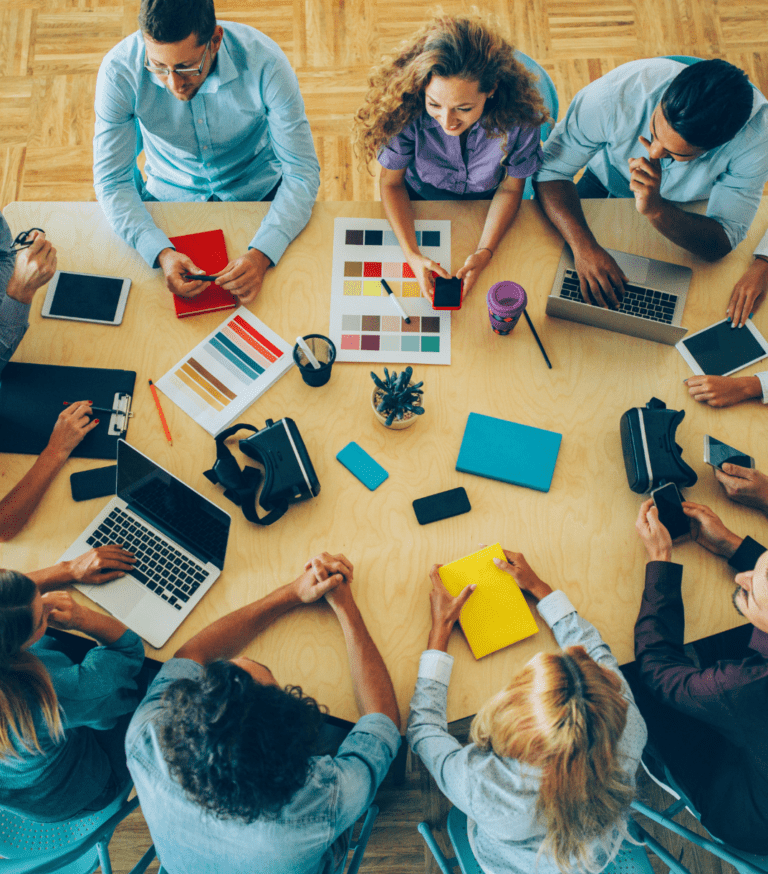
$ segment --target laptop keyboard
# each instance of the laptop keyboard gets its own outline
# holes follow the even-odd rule
[[[624,313],[667,324],[672,324],[675,309],[677,301],[677,295],[672,294],[631,284],[625,284],[625,293],[618,311]],[[561,298],[584,303],[580,288],[578,276],[575,270],[566,270],[560,294]]]
[[[89,537],[86,542],[93,547],[114,543],[120,543],[137,558],[130,575],[179,611],[209,575],[200,565],[191,561],[167,541],[160,538],[151,530],[137,523],[136,519],[118,508],[114,508],[107,517]]]

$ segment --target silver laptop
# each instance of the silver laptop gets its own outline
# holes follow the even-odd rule
[[[610,249],[605,250],[613,257],[628,279],[625,295],[619,310],[613,310],[587,303],[583,300],[570,248],[566,245],[561,256],[552,290],[547,300],[546,311],[548,315],[582,323],[620,333],[669,345],[675,345],[688,331],[680,325],[692,274],[691,268]]]
[[[75,587],[135,631],[153,647],[160,648],[189,614],[218,577],[223,567],[231,521],[231,516],[121,439],[118,443],[116,495],[61,557],[63,561],[73,558],[93,547],[111,543],[121,544],[138,558],[131,574],[105,584]]]

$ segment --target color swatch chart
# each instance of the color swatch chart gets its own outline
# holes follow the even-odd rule
[[[292,348],[245,307],[241,307],[235,312],[157,382],[156,386],[214,437],[232,422],[293,365]]]
[[[382,219],[336,218],[335,223],[331,311],[329,335],[337,347],[337,361],[450,364],[450,313],[433,310],[430,301],[421,296],[418,284],[387,221]],[[450,222],[445,220],[415,221],[417,241],[421,252],[450,270]],[[385,279],[410,319],[410,325],[403,319],[380,282]]]

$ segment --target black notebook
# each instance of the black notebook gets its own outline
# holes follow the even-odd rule
[[[0,452],[38,455],[46,446],[59,414],[65,409],[64,401],[91,400],[95,406],[117,411],[113,414],[98,411],[93,415],[101,421],[72,452],[70,456],[99,459],[116,459],[118,437],[125,437],[136,376],[132,371],[9,362],[0,375]]]

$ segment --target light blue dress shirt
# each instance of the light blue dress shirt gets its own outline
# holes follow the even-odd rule
[[[555,127],[544,145],[544,163],[534,178],[540,182],[572,179],[586,165],[615,197],[631,198],[629,158],[648,157],[648,152],[638,140],[641,135],[651,141],[650,119],[668,86],[686,65],[671,60],[658,58],[630,62],[615,69],[584,88],[574,97],[565,116]],[[754,218],[768,174],[768,100],[753,87],[754,102],[749,120],[732,140],[688,162],[662,159],[662,198],[679,203],[708,199],[707,215],[721,224],[733,248],[743,240]]]
[[[479,749],[475,744],[463,746],[447,732],[446,704],[453,657],[441,652],[428,649],[422,655],[407,728],[407,739],[412,749],[422,760],[447,798],[468,816],[468,835],[473,852],[485,874],[561,874],[548,855],[537,856],[547,831],[536,815],[541,769]],[[647,737],[646,727],[615,659],[595,628],[579,616],[564,593],[557,590],[539,602],[537,610],[551,628],[558,643],[563,648],[580,644],[597,663],[615,672],[621,679],[623,696],[629,704],[626,725],[618,745],[617,754],[629,781],[633,783]],[[614,829],[592,847],[597,864],[605,866],[618,851],[622,838],[618,829]]]
[[[289,244],[307,224],[319,187],[319,167],[296,76],[282,50],[269,37],[246,25],[219,21],[225,31],[215,66],[191,101],[181,101],[174,97],[157,77],[144,69],[145,47],[140,31],[119,42],[105,57],[98,74],[95,103],[94,184],[97,197],[113,229],[153,267],[161,250],[172,246],[146,210],[134,182],[138,122],[146,158],[146,192],[161,201],[206,201],[214,195],[222,201],[261,201],[283,179],[268,213],[250,243],[276,264]]]
[[[277,814],[248,824],[238,820],[218,818],[202,810],[170,775],[158,739],[159,726],[170,715],[160,699],[168,687],[179,678],[200,679],[204,668],[189,659],[172,659],[163,666],[133,718],[126,737],[128,764],[141,804],[142,810],[163,867],[171,874],[253,874],[258,871],[273,874],[325,874],[336,872],[339,861],[333,844],[350,828],[371,803],[399,747],[400,735],[392,720],[380,713],[362,716],[333,756],[313,757],[307,782]]]
[[[10,249],[13,238],[9,227],[4,217],[0,214],[0,373],[8,362],[23,338],[29,324],[30,305],[8,297],[6,293],[7,284],[14,271],[16,255]]]

